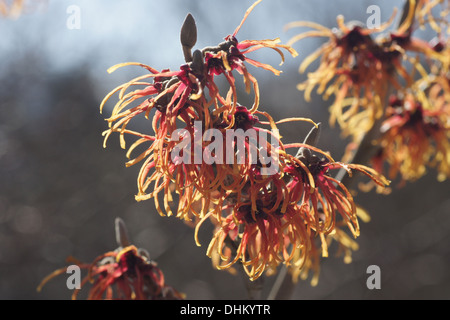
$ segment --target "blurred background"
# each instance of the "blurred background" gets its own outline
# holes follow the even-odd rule
[[[125,168],[125,151],[120,149],[117,136],[113,136],[105,150],[102,146],[106,121],[113,103],[108,104],[102,116],[99,112],[99,103],[110,90],[145,71],[137,67],[127,67],[110,74],[105,71],[114,64],[131,61],[141,62],[160,70],[166,68],[176,69],[184,63],[178,33],[187,13],[192,13],[197,22],[198,34],[197,48],[218,44],[226,36],[232,33],[253,1],[183,0],[154,1],[140,0],[115,1],[99,0],[25,1],[25,8],[18,16],[0,18],[0,255],[0,299],[70,299],[71,293],[66,286],[66,277],[62,276],[48,283],[39,294],[35,289],[47,274],[66,265],[65,260],[70,255],[88,263],[102,253],[115,249],[114,220],[118,216],[125,220],[134,245],[147,249],[164,273],[167,284],[186,294],[188,299],[246,299],[246,293],[241,279],[223,271],[214,270],[205,252],[211,235],[206,227],[200,232],[201,248],[194,245],[193,230],[176,219],[159,217],[152,200],[137,203],[134,199],[138,167]],[[429,174],[415,183],[400,188],[394,187],[389,197],[371,192],[358,194],[355,200],[371,214],[371,222],[361,225],[361,236],[357,239],[359,246],[350,265],[332,255],[322,260],[320,280],[316,287],[310,287],[309,279],[298,284],[292,299],[450,299],[450,181],[437,182],[435,172],[430,170]],[[324,39],[307,39],[293,46],[300,54],[295,58],[286,55],[286,62],[278,68],[284,72],[278,77],[269,72],[249,67],[260,84],[261,100],[260,109],[271,113],[275,119],[298,116],[308,117],[324,125],[319,147],[330,151],[336,160],[342,156],[347,142],[339,136],[339,129],[328,126],[328,102],[316,96],[308,104],[295,86],[307,76],[297,72],[301,61],[323,43]],[[264,0],[253,11],[238,34],[238,40],[280,37],[283,43],[303,29],[285,31],[283,27],[290,21],[309,20],[331,27],[336,26],[336,15],[343,14],[347,20],[366,21],[370,15],[366,10],[374,1],[352,0],[290,0],[286,1]],[[287,142],[301,142],[311,126],[306,122],[279,127]],[[366,287],[367,267],[376,264],[381,268],[381,290],[370,290]],[[281,60],[273,50],[259,50],[250,57],[277,67]],[[375,1],[381,9],[382,22],[390,17],[394,6],[402,7],[403,1]],[[268,293],[275,277],[265,278],[264,298]],[[75,12],[79,13],[79,25],[72,24]],[[243,105],[254,98],[243,94]]]

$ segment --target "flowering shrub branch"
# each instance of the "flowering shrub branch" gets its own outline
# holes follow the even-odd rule
[[[386,33],[397,13],[377,29],[370,29],[359,23],[346,23],[343,16],[337,16],[337,28],[330,29],[313,22],[296,22],[288,24],[286,28],[307,27],[313,29],[294,37],[286,44],[280,44],[280,39],[238,41],[238,33],[250,13],[262,0],[258,0],[248,9],[238,27],[219,44],[196,50],[197,30],[193,16],[188,14],[182,26],[180,38],[184,62],[178,70],[157,70],[142,63],[132,62],[118,64],[108,69],[109,74],[125,66],[139,66],[148,72],[119,86],[106,95],[100,106],[101,113],[114,95],[119,96],[107,120],[108,128],[104,133],[104,147],[113,134],[118,134],[121,147],[127,149],[128,166],[141,165],[137,180],[137,202],[152,199],[160,216],[175,216],[194,228],[194,242],[200,247],[199,234],[204,223],[211,223],[215,230],[205,252],[215,268],[235,273],[239,270],[254,284],[265,275],[275,274],[282,265],[287,269],[285,280],[292,285],[314,273],[310,284],[317,285],[320,269],[320,258],[329,256],[329,246],[336,244],[346,263],[351,262],[351,253],[359,247],[355,240],[360,234],[360,220],[369,221],[369,216],[355,201],[347,177],[357,174],[369,179],[367,186],[375,186],[381,193],[399,174],[404,181],[413,181],[425,174],[427,166],[438,169],[438,180],[450,177],[449,115],[449,43],[447,37],[448,24],[444,17],[433,19],[429,10],[443,1],[407,1],[400,22],[395,31]],[[282,73],[270,65],[250,58],[253,51],[268,48],[278,53],[283,64],[286,51],[294,58],[298,55],[292,45],[308,37],[324,37],[329,40],[301,63],[299,72],[305,72],[316,59],[321,63],[297,88],[304,92],[307,101],[314,90],[325,99],[335,97],[330,109],[330,123],[340,125],[343,137],[352,139],[343,161],[336,161],[330,153],[316,147],[323,124],[300,117],[277,120],[261,109],[258,80],[249,71],[249,66],[264,69],[278,76]],[[111,286],[116,283],[120,298],[183,298],[175,290],[166,296],[162,275],[148,257],[133,246],[121,241],[120,249],[101,256],[90,265],[81,265],[90,271],[86,280],[97,277],[89,298],[115,298]],[[285,122],[302,121],[314,126],[302,142],[285,144],[278,128]],[[414,37],[414,28],[428,24],[437,32],[439,41],[427,42]],[[241,76],[247,94],[254,94],[252,106],[241,105],[236,82],[237,74]],[[143,117],[150,121],[148,132],[142,133],[129,129],[131,121]],[[216,77],[224,77],[227,88],[219,88]],[[359,153],[365,153],[368,161],[357,162]],[[125,140],[129,137],[135,140],[128,148]],[[152,285],[143,282],[143,278],[152,280]],[[381,37],[373,37],[377,33],[383,33]],[[57,270],[51,277],[62,272]]]
[[[320,64],[316,71],[309,73],[306,81],[298,85],[298,89],[304,91],[306,100],[310,99],[311,92],[315,87],[325,100],[334,95],[334,101],[330,108],[330,124],[339,123],[344,137],[350,136],[352,140],[346,159],[352,158],[352,154],[361,145],[367,146],[362,153],[371,154],[373,164],[379,172],[384,172],[384,164],[391,166],[388,176],[392,180],[400,176],[403,181],[413,181],[424,175],[427,167],[436,167],[438,171],[438,179],[442,181],[449,177],[450,159],[447,148],[449,137],[448,121],[450,113],[448,90],[448,21],[449,7],[447,1],[423,1],[407,0],[398,26],[395,31],[385,32],[386,28],[391,25],[396,11],[389,21],[377,28],[368,29],[360,22],[345,23],[342,15],[337,18],[337,29],[329,29],[312,22],[296,22],[288,24],[286,28],[299,27],[310,27],[314,30],[294,36],[288,43],[289,45],[308,37],[328,37],[329,41],[304,60],[300,67],[300,72],[304,72],[313,61],[320,58]],[[414,36],[414,30],[428,26],[437,33],[436,38],[428,42]],[[431,9],[443,5],[439,19],[432,18]],[[379,37],[374,38],[374,33],[381,33]],[[415,116],[411,120],[411,112],[415,112]],[[402,103],[405,99],[409,101],[406,105]],[[432,122],[433,130],[429,127]]]
[[[88,271],[88,273],[81,282],[79,289],[74,289],[72,296],[73,301],[77,299],[80,292],[88,283],[92,284],[87,297],[88,300],[114,299],[129,300],[165,300],[184,299],[184,294],[180,293],[171,287],[166,285],[162,271],[158,268],[156,262],[151,260],[147,251],[130,244],[124,223],[121,218],[116,218],[116,236],[118,248],[116,250],[105,253],[99,256],[91,263],[82,263],[72,258],[67,260],[78,267]],[[44,285],[49,281],[55,277],[66,273],[67,268],[60,268],[44,278],[37,290],[41,291]]]
[[[240,25],[218,45],[191,52],[196,42],[197,31],[193,17],[188,14],[181,30],[181,41],[186,64],[181,66],[179,71],[164,70],[160,72],[142,64],[126,63],[110,68],[110,72],[127,65],[138,65],[148,70],[150,74],[139,77],[117,88],[107,95],[101,105],[102,109],[115,92],[120,96],[108,121],[110,127],[105,133],[105,142],[114,131],[120,133],[121,145],[125,148],[125,134],[140,138],[128,149],[128,156],[139,144],[148,143],[150,147],[126,165],[132,165],[144,160],[138,179],[137,201],[153,198],[160,215],[173,215],[170,205],[174,192],[179,195],[177,217],[193,223],[195,227],[196,243],[200,245],[197,235],[202,224],[209,220],[217,228],[206,252],[218,269],[233,270],[233,265],[239,262],[250,279],[255,280],[266,272],[273,273],[281,263],[297,269],[312,268],[317,272],[318,263],[313,261],[319,251],[325,258],[328,254],[329,237],[344,239],[335,234],[342,222],[356,238],[359,234],[357,207],[349,190],[331,175],[333,171],[343,168],[350,174],[354,171],[362,172],[382,188],[390,183],[370,167],[336,161],[327,153],[317,148],[307,139],[303,143],[283,144],[277,126],[285,122],[302,120],[313,123],[315,129],[320,126],[307,119],[298,118],[275,121],[268,113],[259,111],[259,93],[258,82],[247,69],[246,64],[265,69],[279,76],[281,72],[267,64],[249,58],[247,54],[263,48],[270,48],[279,53],[283,63],[285,50],[295,57],[297,53],[291,46],[279,44],[279,39],[237,41],[236,36],[248,15],[260,1],[256,1],[247,11]],[[276,147],[266,139],[245,137],[243,141],[245,147],[243,152],[237,152],[237,143],[231,142],[235,149],[233,159],[240,153],[244,160],[230,163],[195,163],[195,147],[203,154],[211,145],[210,140],[184,144],[183,156],[173,157],[178,151],[180,137],[174,135],[182,129],[185,137],[194,135],[200,130],[193,124],[201,120],[201,130],[214,129],[221,133],[221,147],[229,147],[230,141],[225,138],[229,130],[242,130],[268,133]],[[127,129],[128,122],[142,113],[148,118],[152,109],[156,111],[151,122],[154,135],[138,133]],[[252,106],[248,108],[239,104],[234,71],[242,75],[247,93],[253,88],[255,98]],[[263,160],[276,155],[278,171],[268,174]],[[215,81],[217,76],[224,76],[229,86],[226,96],[221,94]],[[127,88],[143,84],[145,88],[126,93]],[[158,196],[163,191],[165,213],[160,206]],[[146,99],[135,107],[128,107],[140,98]],[[320,250],[316,246],[315,237],[320,239]],[[289,152],[293,149],[298,151],[296,157]],[[217,156],[222,150],[217,148],[213,155]],[[251,157],[252,150],[256,150],[256,156]],[[153,191],[147,191],[153,182]],[[263,115],[268,121],[260,120]],[[152,83],[142,81],[152,79]]]

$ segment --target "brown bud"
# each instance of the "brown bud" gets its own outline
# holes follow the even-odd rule
[[[181,29],[180,36],[180,40],[183,48],[183,52],[185,57],[185,62],[192,62],[192,55],[191,50],[196,43],[197,39],[197,30],[195,20],[191,14],[188,14],[185,19]]]
[[[124,222],[121,218],[116,218],[115,221],[115,227],[116,241],[118,246],[121,247],[126,247],[130,245],[130,241],[128,235],[127,229]]]

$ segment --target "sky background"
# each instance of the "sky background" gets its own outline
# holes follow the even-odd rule
[[[174,218],[162,218],[155,212],[153,201],[135,202],[137,168],[125,168],[125,152],[118,147],[118,139],[111,139],[107,149],[103,149],[101,132],[107,127],[98,108],[103,97],[115,87],[144,72],[137,67],[126,67],[109,75],[105,70],[118,63],[132,61],[144,63],[158,69],[176,69],[184,63],[178,33],[187,13],[192,13],[197,23],[198,37],[195,49],[217,44],[234,31],[252,1],[182,0],[155,1],[151,0],[27,1],[26,10],[18,17],[0,19],[0,194],[0,299],[69,299],[71,293],[65,286],[65,277],[53,280],[40,294],[35,291],[40,280],[52,271],[65,265],[65,259],[70,255],[86,262],[107,251],[115,249],[114,218],[119,216],[123,218],[136,245],[147,249],[165,274],[166,282],[193,299],[244,299],[246,295],[241,280],[223,271],[214,270],[205,254],[210,234],[201,231],[202,248],[194,246],[193,231]],[[372,215],[372,221],[361,226],[360,249],[354,253],[354,262],[348,266],[334,256],[323,260],[319,285],[313,289],[306,280],[298,284],[293,299],[450,299],[450,248],[450,213],[449,182],[438,183],[432,169],[427,176],[402,188],[395,188],[390,196],[360,193],[355,199]],[[293,45],[300,55],[296,59],[286,54],[286,61],[281,67],[279,55],[269,49],[252,53],[252,58],[277,67],[284,72],[278,77],[265,70],[251,70],[261,86],[261,110],[269,111],[276,120],[286,117],[308,117],[325,125],[318,147],[330,151],[335,158],[342,156],[346,142],[339,135],[339,130],[328,125],[327,102],[316,96],[308,104],[295,86],[306,77],[297,71],[301,61],[323,43],[323,39],[308,39]],[[402,7],[403,1],[315,0],[263,0],[253,11],[237,35],[238,40],[280,38],[283,44],[302,29],[284,31],[286,23],[307,19],[334,28],[337,14],[343,14],[346,20],[366,21],[368,5],[380,5],[382,22],[391,17],[393,6]],[[297,123],[281,127],[281,133],[288,142],[301,142],[311,125]],[[367,266],[380,265],[382,277],[382,290],[370,290],[366,288]],[[71,15],[66,10],[75,4],[80,10],[80,29],[69,29],[66,24]],[[266,279],[265,295],[274,281],[272,277]],[[103,112],[107,116],[111,103]]]

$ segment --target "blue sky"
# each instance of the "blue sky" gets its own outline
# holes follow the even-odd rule
[[[115,63],[126,61],[138,61],[149,64],[157,68],[176,68],[183,62],[179,40],[179,30],[186,14],[190,11],[196,19],[198,30],[197,48],[218,43],[227,35],[233,32],[253,0],[238,1],[202,0],[191,1],[175,0],[164,1],[146,0],[94,0],[38,0],[39,5],[33,6],[34,1],[28,1],[32,7],[16,19],[1,19],[0,26],[2,37],[0,44],[0,57],[5,61],[18,57],[27,49],[32,48],[47,58],[49,71],[69,69],[85,63],[91,64],[95,72],[102,72]],[[279,37],[286,42],[297,30],[284,32],[283,28],[286,23],[298,20],[310,20],[329,25],[334,21],[338,7],[349,20],[355,19],[364,20],[369,16],[366,12],[367,7],[375,2],[382,7],[386,4],[396,5],[402,1],[331,1],[321,0],[308,1],[296,0],[283,1],[275,0],[264,0],[255,8],[238,35],[238,39],[259,39]],[[71,17],[66,8],[74,5],[80,8],[80,30],[67,29],[67,20]],[[382,19],[387,19],[391,12],[390,8],[381,11]],[[273,54],[274,60],[279,58]]]
[[[39,81],[56,75],[69,74],[77,70],[88,70],[93,83],[98,102],[112,89],[136,76],[143,75],[143,70],[138,67],[122,68],[109,75],[106,70],[117,63],[132,61],[141,62],[159,70],[167,68],[178,69],[184,62],[179,37],[180,28],[187,14],[191,13],[196,21],[198,32],[197,48],[218,44],[238,26],[247,8],[253,4],[254,0],[197,0],[193,1],[177,0],[160,1],[152,0],[29,0],[27,10],[16,19],[0,19],[0,60],[0,75],[16,73],[22,81],[23,93],[22,102],[33,115],[45,117],[45,110],[51,110],[45,81]],[[338,0],[264,0],[254,8],[237,35],[238,40],[253,39],[281,38],[283,44],[291,37],[305,30],[299,28],[285,31],[284,27],[289,22],[301,20],[313,21],[329,27],[335,27],[337,14],[343,14],[346,21],[355,20],[366,21],[370,16],[366,9],[375,3],[381,8],[381,21],[389,20],[393,6],[401,7],[404,1]],[[260,84],[262,110],[277,108],[276,118],[295,116],[309,117],[317,121],[327,117],[326,108],[315,108],[301,102],[302,94],[294,87],[307,75],[298,73],[298,65],[326,39],[312,38],[293,44],[299,54],[295,59],[286,54],[286,62],[280,67],[280,56],[271,49],[254,51],[250,57],[273,66],[283,71],[279,78],[267,71],[251,67],[251,71]],[[67,10],[73,6],[79,9],[80,29],[69,29],[66,24],[73,18],[71,12]],[[28,81],[20,74],[28,75],[30,62],[34,70],[34,77]]]

